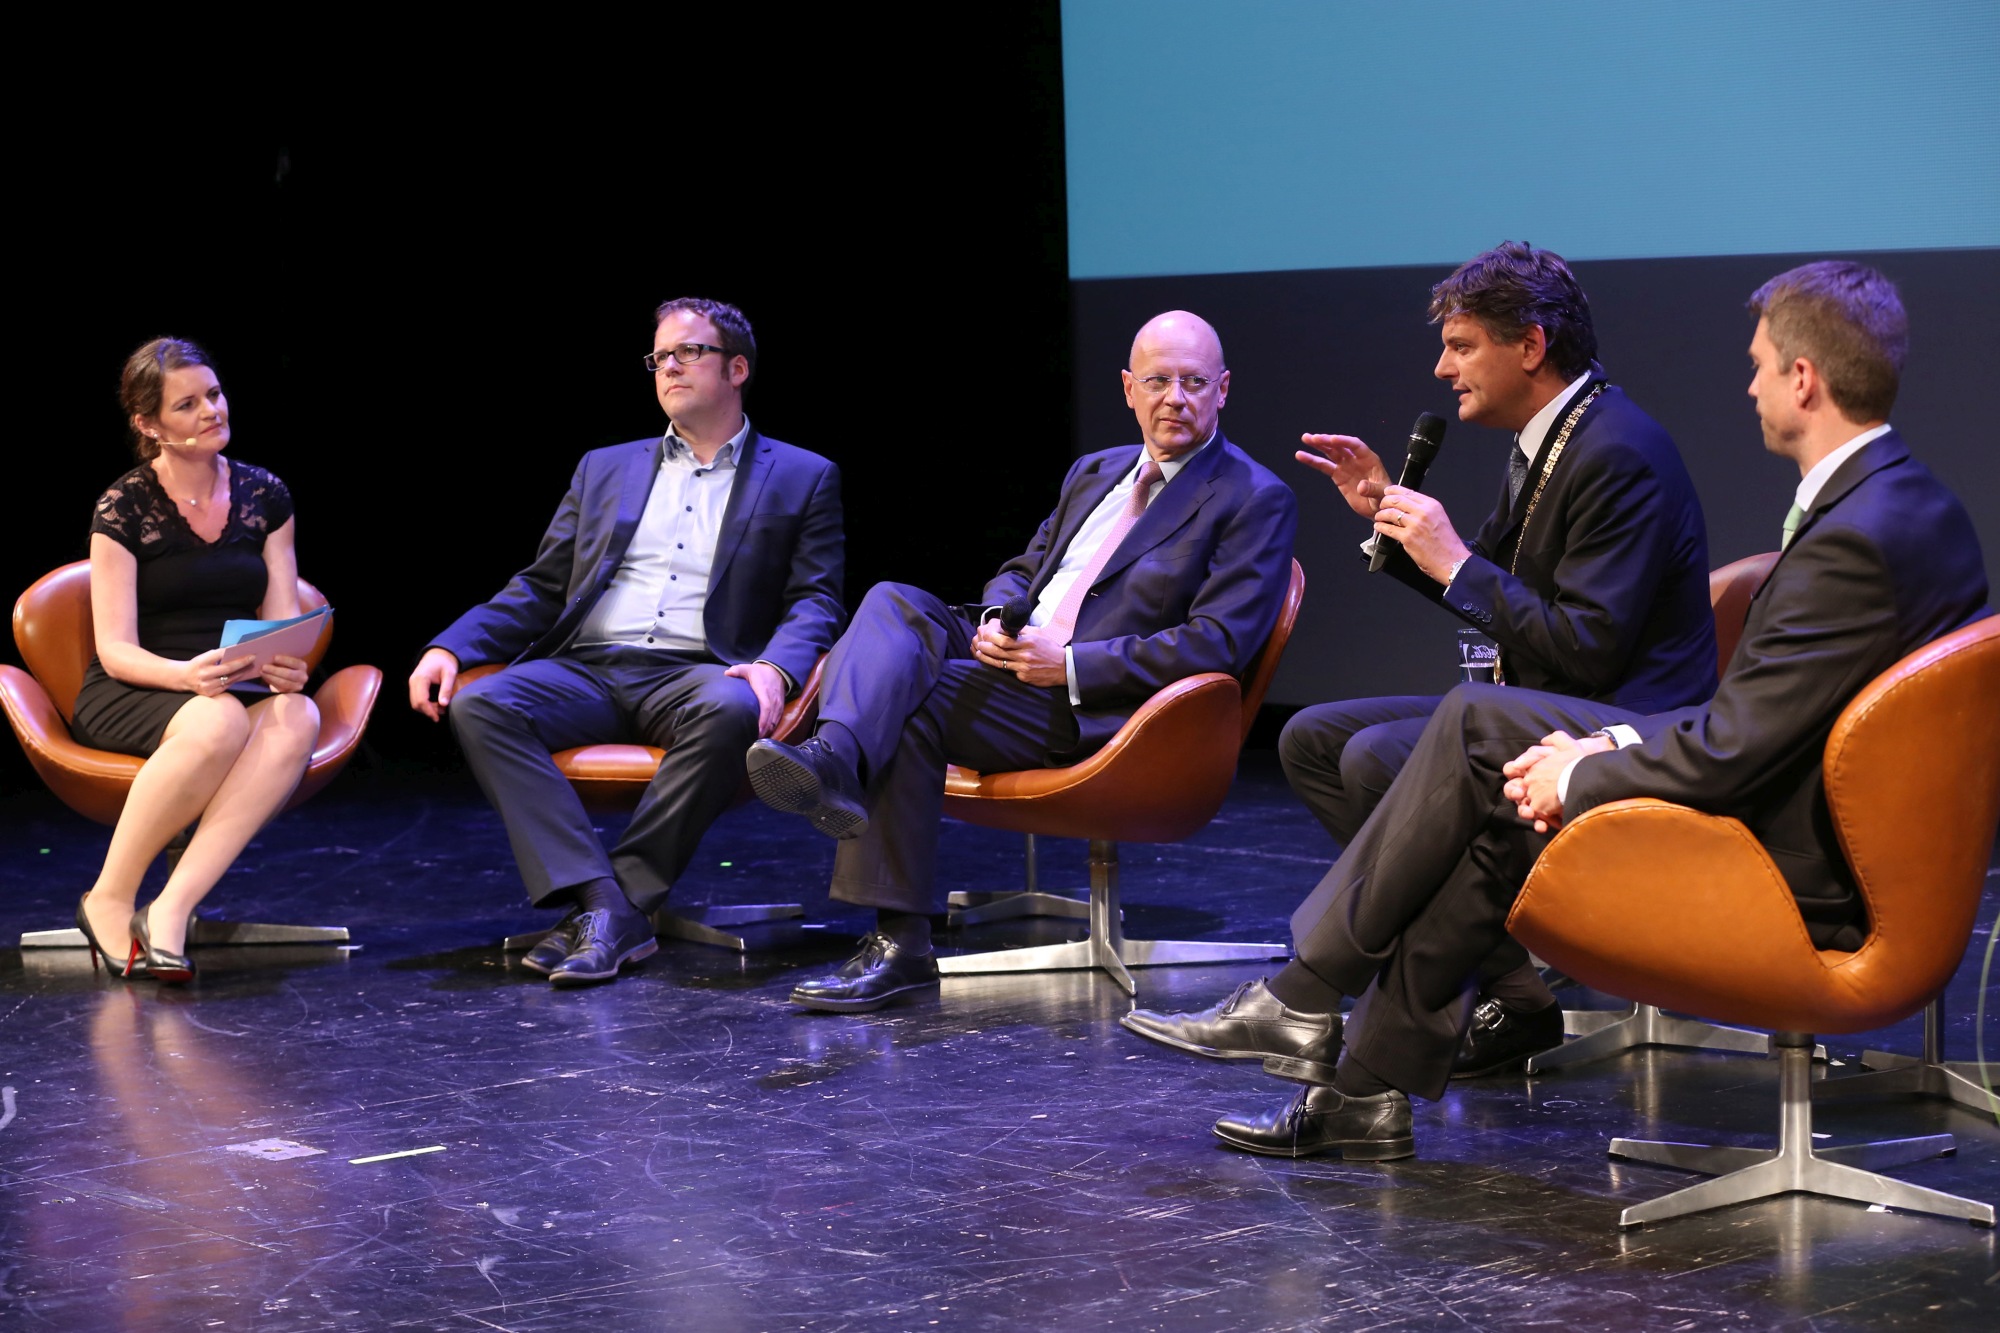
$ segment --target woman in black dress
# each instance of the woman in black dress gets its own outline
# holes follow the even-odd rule
[[[282,483],[267,471],[223,458],[230,436],[228,403],[205,353],[184,340],[160,338],[139,349],[125,366],[120,393],[142,461],[99,497],[90,531],[91,589],[96,652],[77,699],[73,732],[84,745],[147,757],[131,787],[99,878],[78,905],[77,924],[115,973],[180,983],[193,977],[184,939],[193,910],[258,830],[282,807],[304,772],[318,729],[318,710],[302,693],[309,671],[302,659],[276,656],[257,679],[246,678],[251,656],[217,647],[227,618],[285,619],[299,614],[291,498]],[[158,897],[144,910],[134,910],[142,875],[170,840],[193,823],[197,829]]]

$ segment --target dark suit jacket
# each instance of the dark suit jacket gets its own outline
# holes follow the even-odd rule
[[[768,660],[800,684],[832,643],[845,619],[843,604],[844,548],[837,468],[822,457],[761,435],[753,428],[745,438],[719,534],[703,619],[709,652],[724,663]],[[628,549],[659,468],[663,441],[652,438],[585,453],[532,562],[490,600],[469,610],[432,642],[456,655],[462,666],[546,657],[563,650],[605,589]]]
[[[1497,640],[1507,683],[1652,712],[1708,699],[1716,686],[1717,652],[1709,594],[1705,521],[1694,486],[1668,433],[1615,386],[1608,386],[1577,423],[1527,528],[1515,575],[1508,572],[1537,479],[1569,407],[1604,376],[1595,366],[1591,380],[1564,403],[1517,500],[1510,504],[1503,478],[1496,509],[1469,544],[1473,553],[1448,591],[1416,567],[1398,545],[1383,568]]]
[[[1081,707],[1075,709],[1081,751],[1101,747],[1140,704],[1167,684],[1205,671],[1244,675],[1269,635],[1289,584],[1297,502],[1289,487],[1219,433],[1162,488],[1107,561],[1078,613],[1072,644]],[[984,604],[1001,605],[1017,595],[1039,596],[1076,531],[1138,457],[1138,445],[1085,455],[1067,473],[1057,505],[1023,553],[1005,564],[984,589]]]
[[[1980,546],[1968,515],[1954,495],[1913,459],[1894,431],[1871,442],[1834,472],[1752,604],[1742,638],[1711,703],[1638,720],[1643,744],[1582,761],[1570,775],[1567,806],[1571,815],[1625,796],[1652,796],[1742,820],[1769,851],[1793,890],[1818,947],[1855,948],[1861,943],[1862,904],[1827,812],[1821,768],[1826,740],[1845,705],[1874,678],[1917,647],[1985,614],[1988,591]]]

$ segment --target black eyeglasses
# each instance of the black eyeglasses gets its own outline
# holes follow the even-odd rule
[[[691,364],[699,360],[705,352],[728,356],[727,349],[712,345],[690,342],[667,349],[657,350],[643,358],[648,373],[656,373],[663,368],[665,358],[669,357],[681,364]]]

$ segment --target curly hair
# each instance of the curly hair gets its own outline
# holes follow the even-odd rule
[[[1597,342],[1587,297],[1560,255],[1519,242],[1508,241],[1467,261],[1433,288],[1428,317],[1434,324],[1459,315],[1475,317],[1496,342],[1519,343],[1530,326],[1542,327],[1551,364],[1568,380],[1585,372],[1597,354]]]

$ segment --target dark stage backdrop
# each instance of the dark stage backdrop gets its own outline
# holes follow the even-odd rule
[[[1464,533],[1476,527],[1497,499],[1508,435],[1456,422],[1454,397],[1430,373],[1439,351],[1438,331],[1423,320],[1429,288],[1451,270],[1446,265],[1080,281],[1073,285],[1080,449],[1130,432],[1131,420],[1114,397],[1096,391],[1095,370],[1124,354],[1136,324],[1161,309],[1182,306],[1203,314],[1220,329],[1233,379],[1222,421],[1229,437],[1294,484],[1302,506],[1297,553],[1308,578],[1301,619],[1269,697],[1275,705],[1449,688],[1460,622],[1384,576],[1369,577],[1354,548],[1368,533],[1328,483],[1292,460],[1303,430],[1357,434],[1382,450],[1394,471],[1416,413],[1431,410],[1452,421],[1429,484]],[[1767,277],[1818,255],[1580,261],[1574,268],[1591,299],[1607,373],[1673,433],[1706,508],[1713,564],[1774,548],[1799,475],[1794,465],[1765,453],[1750,400],[1746,298]],[[1986,330],[2000,297],[2000,249],[1854,254],[1899,282],[1913,323],[1911,354],[1893,420],[1918,455],[1963,497],[1979,530],[1990,580],[2000,588],[2000,467],[1995,467]]]
[[[204,51],[198,69],[116,61],[93,43],[75,77],[45,77],[33,116],[15,118],[3,143],[19,193],[7,270],[15,320],[12,471],[0,585],[8,602],[47,568],[85,555],[91,502],[131,461],[114,395],[120,364],[133,347],[161,332],[193,337],[215,354],[233,407],[235,456],[275,470],[296,493],[301,567],[339,609],[331,666],[372,661],[389,675],[364,762],[456,763],[448,736],[408,713],[401,682],[425,640],[529,559],[581,452],[664,428],[639,358],[650,349],[652,306],[671,295],[707,294],[740,303],[756,325],[762,358],[748,409],[761,430],[835,458],[844,472],[851,600],[877,579],[902,578],[968,599],[1046,514],[1072,452],[1058,16],[1053,1],[1012,7],[1004,24],[978,14],[785,16],[746,33],[742,14],[655,13],[583,42],[573,28],[506,37],[494,23],[418,54],[329,32],[326,50]],[[13,743],[0,746],[0,788],[35,782]]]

